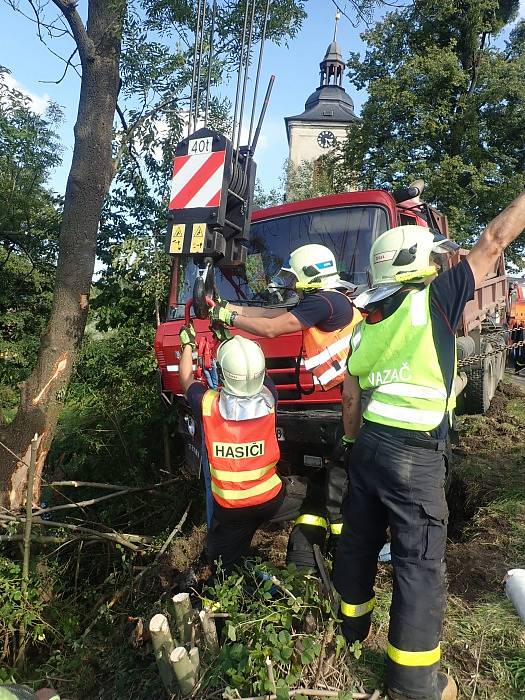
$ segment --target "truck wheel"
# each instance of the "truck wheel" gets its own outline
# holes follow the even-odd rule
[[[492,355],[481,360],[481,366],[477,366],[467,369],[468,382],[465,391],[465,409],[467,413],[474,414],[481,414],[486,412],[490,406],[491,401],[494,395],[497,383],[497,377],[496,373],[499,369],[496,365],[496,356]],[[493,351],[491,343],[486,343],[482,348],[482,353],[488,353]]]
[[[501,352],[496,356],[498,370],[496,374],[496,388],[503,379],[505,373],[507,361],[506,334],[501,334],[500,339],[499,337],[495,344],[497,347],[501,348]]]

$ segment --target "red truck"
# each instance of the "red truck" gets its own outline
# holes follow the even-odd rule
[[[419,199],[419,190],[410,187],[391,193],[381,190],[355,191],[284,204],[256,211],[252,215],[246,265],[215,268],[215,278],[220,296],[237,304],[278,306],[289,309],[297,300],[292,294],[287,298],[272,282],[293,249],[308,243],[322,243],[334,251],[342,277],[357,285],[356,295],[366,287],[371,243],[383,232],[398,225],[413,224],[437,228],[448,237],[447,218]],[[268,371],[279,393],[278,432],[283,458],[292,467],[321,467],[330,456],[341,429],[340,386],[325,392],[314,383],[301,360],[301,333],[294,333],[270,339],[245,335],[259,341],[266,358]],[[458,357],[462,359],[501,347],[501,352],[470,365],[458,375],[457,388],[461,396],[460,404],[467,412],[481,412],[487,409],[505,366],[505,335],[507,316],[507,282],[502,258],[494,270],[476,291],[475,299],[467,304],[458,333]],[[185,301],[191,297],[198,266],[186,258],[185,263],[174,261],[167,320],[158,327],[155,344],[162,398],[168,406],[178,405],[181,431],[186,435],[185,446],[195,453],[199,448],[190,441],[194,433],[193,420],[183,399],[178,374],[180,348],[178,334],[184,319]],[[209,334],[208,321],[193,319],[198,334]],[[442,268],[448,267],[460,261],[458,255],[443,257]]]

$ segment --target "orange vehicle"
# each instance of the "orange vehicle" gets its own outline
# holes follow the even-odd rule
[[[511,282],[509,294],[510,307],[509,318],[509,328],[512,329],[525,327],[525,282]]]
[[[513,281],[510,283],[509,296],[509,327],[511,334],[511,342],[513,343],[525,340],[525,281]],[[515,348],[510,351],[510,358],[516,372],[522,371],[525,367],[525,346]]]

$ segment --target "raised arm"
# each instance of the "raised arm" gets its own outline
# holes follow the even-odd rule
[[[196,337],[195,330],[192,324],[190,324],[181,328],[179,335],[181,346],[181,356],[179,366],[179,379],[185,395],[187,394],[188,389],[195,381],[193,370],[193,351],[196,347]]]
[[[520,235],[525,228],[525,192],[523,192],[489,223],[483,232],[480,238],[468,255],[467,259],[472,270],[476,286],[482,282],[488,272],[492,269],[498,258],[508,245]]]
[[[361,391],[358,378],[346,373],[343,385],[342,396],[342,413],[344,433],[345,437],[351,439],[356,439],[360,430],[361,422]]]
[[[288,333],[303,331],[303,327],[299,320],[291,312],[286,312],[273,318],[254,318],[241,315],[235,316],[232,323],[233,327],[240,329],[259,336],[273,338]]]
[[[227,307],[230,311],[235,311],[240,316],[251,318],[274,318],[283,315],[288,312],[286,308],[269,308],[254,306],[235,305],[228,302]]]

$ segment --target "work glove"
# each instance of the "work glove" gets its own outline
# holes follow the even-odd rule
[[[213,334],[219,343],[230,340],[233,336],[226,326],[222,323],[221,323],[215,321],[210,324],[210,329]]]
[[[236,312],[229,310],[227,307],[228,302],[222,300],[209,309],[209,317],[211,322],[219,322],[227,326],[231,326],[233,318],[236,314]]]
[[[191,323],[180,328],[179,337],[182,349],[188,345],[193,349],[196,349],[196,333],[194,328]]]

